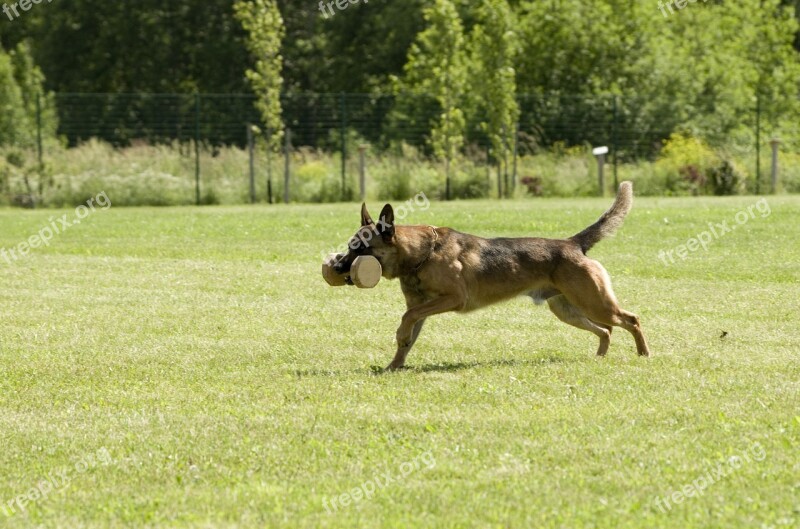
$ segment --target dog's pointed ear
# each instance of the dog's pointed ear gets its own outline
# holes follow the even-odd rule
[[[386,204],[380,214],[379,222],[377,226],[379,234],[385,239],[390,239],[394,236],[395,230],[395,221],[393,208],[390,204]]]
[[[368,211],[365,203],[362,203],[361,214],[361,223],[362,227],[367,226],[374,224],[374,222],[371,217]]]

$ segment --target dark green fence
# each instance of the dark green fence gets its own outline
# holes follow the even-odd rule
[[[260,117],[254,106],[254,96],[243,94],[137,94],[59,93],[54,96],[59,120],[58,132],[72,147],[93,137],[120,147],[137,144],[179,143],[188,155],[197,157],[195,179],[200,182],[200,150],[211,151],[222,146],[247,146],[249,124],[260,126]],[[677,112],[668,100],[657,102],[622,96],[592,97],[523,94],[518,97],[520,113],[513,157],[558,147],[607,145],[610,152],[608,158],[616,180],[617,164],[625,161],[655,158],[663,142],[686,117],[686,112]],[[424,154],[430,154],[429,134],[439,110],[432,99],[425,97],[359,94],[296,93],[281,95],[284,125],[291,130],[292,148],[309,148],[341,155],[342,182],[346,182],[345,173],[358,157],[357,145],[368,142],[374,152],[385,152],[403,144],[415,146]],[[479,113],[468,114],[464,154],[490,167],[496,164]],[[757,131],[758,117],[755,104],[752,112],[742,116],[741,125]],[[709,101],[707,107],[696,112],[708,112],[715,102]],[[512,188],[518,177],[513,173],[510,177]],[[509,166],[515,171],[515,158]],[[343,184],[343,199],[347,190]],[[40,156],[47,157],[46,149]]]
[[[122,147],[138,140],[151,143],[195,140],[212,145],[246,145],[246,123],[259,124],[260,118],[254,107],[254,96],[240,94],[87,94],[61,93],[55,97],[59,118],[59,131],[73,145],[91,138],[97,138]],[[330,150],[341,149],[343,137],[349,132],[380,148],[387,148],[394,142],[404,142],[427,149],[430,126],[438,113],[436,103],[425,97],[405,98],[400,105],[395,96],[359,94],[286,94],[281,97],[284,124],[293,131],[294,145]],[[519,121],[523,152],[549,147],[559,141],[567,145],[604,144],[631,157],[653,156],[655,146],[674,129],[668,107],[657,121],[663,125],[657,130],[646,130],[635,122],[642,103],[632,98],[611,97],[599,98],[521,95],[519,99],[521,113]],[[489,143],[480,126],[481,115],[469,120],[466,135],[467,145],[486,148]]]

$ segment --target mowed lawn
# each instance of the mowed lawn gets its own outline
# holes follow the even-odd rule
[[[343,244],[359,225],[357,204],[100,210],[10,264],[0,259],[0,527],[309,527],[787,528],[800,526],[800,197],[778,196],[760,203],[756,197],[638,199],[619,234],[589,252],[609,270],[622,306],[640,316],[654,356],[637,358],[631,335],[616,328],[607,358],[596,360],[597,337],[559,322],[547,309],[522,298],[469,315],[444,315],[430,319],[403,372],[378,374],[394,355],[394,334],[405,306],[397,281],[383,281],[373,290],[327,287],[320,275],[321,254]],[[610,203],[612,199],[438,202],[409,214],[406,223],[429,223],[487,236],[570,236],[595,220]],[[70,211],[1,209],[0,248],[13,248]],[[658,257],[719,222],[737,228],[667,265]],[[382,204],[370,203],[374,216]]]

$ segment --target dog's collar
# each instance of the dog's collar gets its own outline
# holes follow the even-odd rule
[[[434,253],[436,244],[438,241],[438,233],[435,226],[429,226],[434,234],[434,238],[429,255],[421,262],[414,268],[413,273],[417,273],[424,264],[430,260]]]

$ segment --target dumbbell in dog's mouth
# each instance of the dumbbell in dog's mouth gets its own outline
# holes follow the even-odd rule
[[[333,259],[333,264],[332,268],[335,273],[344,276],[345,282],[349,285],[354,285],[352,278],[350,274],[353,259],[347,259],[347,254],[337,254]]]
[[[349,254],[329,254],[323,263],[322,270],[323,277],[330,286],[356,286],[360,288],[372,288],[378,284],[382,274],[382,268],[378,260],[370,255],[355,255]]]

